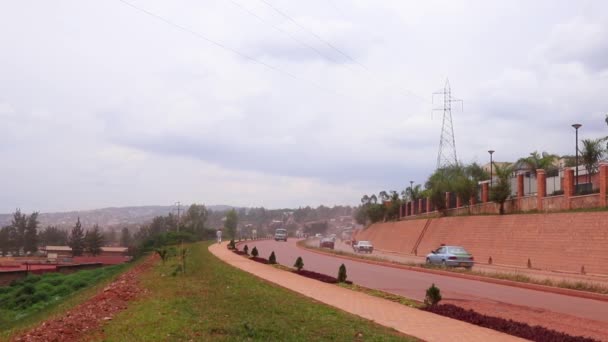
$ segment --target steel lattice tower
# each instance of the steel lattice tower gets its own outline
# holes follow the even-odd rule
[[[453,126],[451,108],[452,110],[452,102],[462,102],[462,100],[453,98],[451,94],[450,84],[447,78],[444,88],[440,91],[433,93],[433,101],[435,96],[436,95],[443,95],[443,107],[434,109],[432,110],[443,111],[442,127],[439,145],[439,150],[437,158],[437,169],[458,164],[454,131]]]

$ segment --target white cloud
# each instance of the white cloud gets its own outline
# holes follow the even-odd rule
[[[226,50],[118,2],[76,1],[36,2],[36,12],[27,0],[5,7],[0,20],[13,29],[0,32],[0,119],[0,156],[7,167],[0,168],[0,213],[18,207],[39,210],[78,209],[114,205],[196,202],[282,207],[312,204],[357,203],[362,193],[405,188],[411,179],[422,183],[435,166],[441,123],[439,112],[431,116],[431,93],[441,88],[449,76],[455,97],[464,98],[464,111],[453,110],[458,155],[462,161],[486,161],[488,148],[495,149],[498,160],[515,159],[536,149],[568,154],[571,149],[571,122],[583,122],[582,137],[604,134],[603,114],[607,108],[606,43],[606,4],[596,2],[580,5],[565,1],[451,2],[270,1],[274,5],[357,61],[353,62],[259,1],[234,0],[263,19],[263,23],[230,2],[154,1],[131,0],[133,3],[284,72],[277,71]],[[268,24],[288,32],[296,41]],[[305,45],[315,47],[323,57]]]

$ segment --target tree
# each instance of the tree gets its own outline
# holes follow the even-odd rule
[[[64,230],[59,229],[53,226],[48,226],[39,233],[39,241],[41,245],[46,246],[62,246],[68,244],[68,232]]]
[[[111,245],[117,242],[118,242],[116,231],[114,228],[110,228],[103,233],[104,240],[106,244]]]
[[[588,175],[588,182],[591,183],[591,174],[598,172],[599,163],[602,159],[606,152],[605,148],[603,147],[603,143],[604,139],[582,139],[583,147],[581,154],[582,160]]]
[[[97,224],[92,228],[94,229],[86,231],[85,240],[85,246],[87,252],[94,256],[101,254],[101,248],[104,244],[104,239],[103,235],[100,230]]]
[[[13,232],[13,239],[12,248],[15,254],[19,254],[24,248],[25,242],[25,234],[27,227],[27,215],[21,213],[20,209],[16,209],[15,213],[13,215],[13,219],[10,225],[14,228]]]
[[[188,209],[185,214],[184,223],[185,229],[189,231],[200,239],[206,238],[207,234],[205,230],[205,224],[207,220],[209,214],[207,208],[203,205],[192,204]]]
[[[238,218],[237,213],[234,209],[230,209],[226,215],[226,220],[225,218],[224,226],[228,235],[231,239],[235,239],[236,237],[236,230],[238,222]]]
[[[381,191],[379,194],[378,198],[380,198],[381,202],[382,203],[383,203],[389,200],[390,197],[386,191]]]
[[[491,193],[491,200],[499,203],[500,207],[499,211],[501,215],[504,214],[504,204],[505,202],[511,194],[511,187],[510,178],[513,172],[513,165],[508,165],[500,166],[494,163],[494,166],[498,180],[492,188]]]
[[[32,212],[27,219],[26,225],[24,233],[24,244],[23,246],[24,252],[36,252],[38,249],[38,234],[37,230],[39,222],[37,219],[38,215],[38,212]]]
[[[557,172],[558,169],[555,163],[559,156],[545,152],[540,153],[537,151],[533,151],[529,156],[524,158],[520,158],[517,162],[518,166],[524,168],[529,171],[532,175],[536,175],[536,169],[542,169],[549,173]]]
[[[132,238],[130,232],[128,228],[124,227],[125,228],[122,228],[120,240],[120,245],[124,247],[128,247],[131,246],[132,242]]]
[[[69,239],[68,244],[72,249],[72,256],[81,256],[83,253],[85,245],[84,237],[84,233],[79,217],[75,225],[72,229]]]

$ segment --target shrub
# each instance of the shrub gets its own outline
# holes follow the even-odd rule
[[[254,246],[254,248],[252,250],[251,255],[254,257],[258,257],[259,254],[256,246]]]
[[[346,281],[347,277],[347,275],[346,268],[344,264],[341,264],[340,269],[339,267],[338,278],[338,282],[342,283]]]
[[[156,252],[160,257],[161,258],[163,265],[168,257],[168,250],[165,248],[159,248],[161,249],[156,249]]]
[[[236,245],[234,239],[231,239],[228,245],[228,249],[236,249]]]
[[[269,264],[277,264],[276,257],[274,251],[272,251],[270,255],[268,260]]]
[[[72,291],[68,286],[64,285],[59,285],[61,286],[56,287],[53,292],[53,295],[58,296],[65,296],[71,293]]]
[[[303,259],[299,256],[296,260],[294,264],[294,267],[296,267],[299,273],[304,266]]]
[[[34,303],[44,302],[48,301],[49,297],[48,293],[44,292],[36,292],[36,293],[32,295],[31,302]]]
[[[243,250],[247,256],[249,253],[248,252],[249,250],[247,245],[245,245],[243,249]]]
[[[424,301],[424,303],[428,306],[434,306],[438,304],[441,301],[442,297],[440,291],[440,289],[436,287],[434,283],[433,283],[431,287],[426,290],[426,295]]]
[[[530,268],[528,269],[532,268],[532,264],[530,258],[529,258],[527,262],[527,268]]]

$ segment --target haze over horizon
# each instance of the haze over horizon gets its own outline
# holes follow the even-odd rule
[[[435,168],[441,125],[441,112],[432,113],[432,93],[442,88],[449,77],[454,96],[464,100],[464,109],[452,111],[459,161],[488,163],[488,149],[494,149],[494,161],[513,161],[536,150],[559,154],[574,154],[574,122],[582,124],[579,139],[608,136],[605,120],[608,106],[608,2],[596,1],[432,1],[428,2],[317,0],[303,2],[244,0],[224,1],[60,0],[49,2],[27,0],[0,4],[0,19],[8,29],[0,31],[0,214],[16,210],[50,212],[174,203],[221,203],[241,207],[293,208],[309,205],[357,205],[362,195],[406,188],[410,180],[422,184]]]

